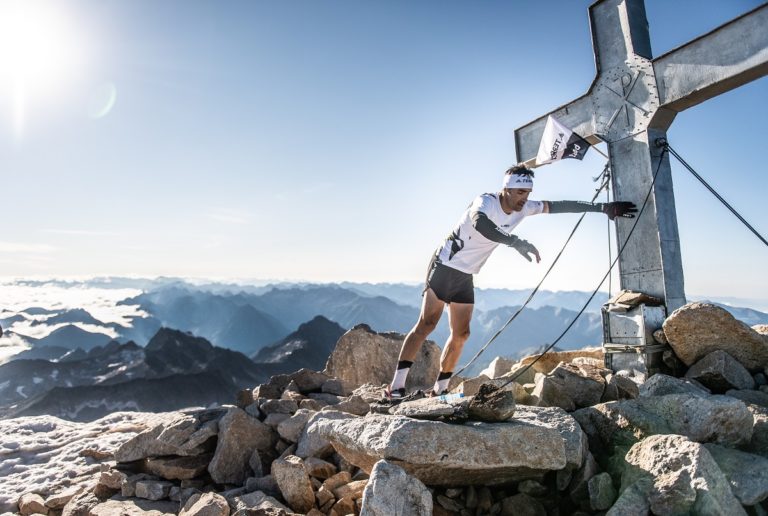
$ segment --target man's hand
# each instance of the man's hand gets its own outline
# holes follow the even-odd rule
[[[636,205],[634,203],[625,201],[615,201],[617,202],[604,203],[602,211],[610,218],[608,219],[613,220],[617,217],[634,218],[637,211]]]
[[[532,259],[528,254],[535,256],[537,264],[541,259],[538,250],[531,244],[525,240],[519,239],[513,244],[510,246],[514,248],[531,263]]]

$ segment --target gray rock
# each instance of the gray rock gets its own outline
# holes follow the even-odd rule
[[[380,460],[372,467],[370,479],[364,490],[360,516],[389,516],[393,515],[414,516],[430,516],[433,511],[433,501],[430,492],[422,482],[406,473],[402,468],[385,460]]]
[[[444,509],[453,513],[459,513],[464,507],[460,504],[449,497],[444,495],[437,495],[434,500]]]
[[[294,383],[298,389],[303,394],[307,394],[313,392],[317,392],[321,391],[323,385],[331,379],[331,377],[324,373],[311,370],[306,368],[303,368],[288,375],[290,381]]]
[[[329,405],[335,405],[339,404],[342,400],[342,398],[334,394],[326,393],[318,392],[320,393],[310,393],[308,398],[315,400],[320,401]]]
[[[332,378],[323,383],[321,388],[321,392],[332,394],[340,396],[349,396],[352,392],[352,388],[343,381],[337,378]]]
[[[38,513],[41,514],[48,514],[48,509],[45,505],[45,501],[41,495],[37,493],[25,493],[20,498],[18,503],[19,513],[23,516],[27,516]]]
[[[311,481],[302,460],[296,456],[289,456],[282,459],[278,459],[272,463],[272,473],[285,500],[290,508],[299,513],[305,513],[313,508],[315,499]]]
[[[219,423],[220,432],[214,456],[209,465],[208,470],[213,480],[218,483],[242,484],[248,476],[249,466],[249,460],[254,450],[269,450],[275,445],[277,438],[273,431],[263,423],[252,417],[241,409],[232,406]]]
[[[705,397],[687,394],[671,394],[662,396],[641,397],[634,400],[602,403],[595,406],[577,410],[573,415],[589,437],[590,450],[609,449],[616,444],[634,443],[641,439],[654,434],[681,434],[697,442],[713,442],[732,445],[737,445],[749,442],[752,435],[753,417],[743,402],[727,396],[715,395]]]
[[[261,455],[258,449],[254,449],[249,458],[248,464],[255,477],[259,477],[263,476],[263,465]]]
[[[646,478],[642,478],[625,488],[611,508],[607,512],[605,516],[648,516],[650,512],[650,508],[649,495],[654,487],[651,479]]]
[[[605,386],[605,381],[598,368],[587,366],[580,366],[567,363],[563,363],[554,368],[549,375],[553,381],[560,384],[566,391],[577,407],[584,407],[591,406],[600,402]]]
[[[651,480],[653,485],[649,495],[650,509],[656,514],[717,514],[726,516],[747,514],[731,491],[729,483],[711,455],[704,446],[679,435],[653,435],[632,446],[625,458],[629,466],[624,471],[622,478],[622,485],[630,485],[643,478]]]
[[[170,480],[192,479],[205,472],[214,454],[209,453],[203,455],[184,457],[169,457],[149,458],[144,461],[144,469],[149,473]]]
[[[462,411],[466,414],[466,408],[471,398],[460,398],[456,400],[446,401],[439,398],[441,397],[431,397],[412,401],[404,402],[391,408],[390,413],[394,415],[411,417],[421,419],[437,419],[450,416]]]
[[[687,304],[673,312],[663,323],[663,328],[670,345],[677,355],[689,367],[711,352],[719,350],[727,352],[749,370],[760,371],[768,361],[768,336],[759,333],[742,322],[735,319],[727,310],[709,303],[696,302]]]
[[[543,505],[537,500],[523,493],[521,493],[502,499],[501,516],[546,516],[547,513]]]
[[[660,396],[670,394],[688,394],[704,396],[711,394],[710,391],[696,382],[686,379],[678,378],[659,373],[652,376],[645,382],[639,386],[639,395],[644,397],[655,396]]]
[[[229,516],[230,509],[226,499],[222,496],[215,493],[210,492],[197,494],[190,497],[180,511],[178,516]]]
[[[754,420],[752,435],[750,441],[740,447],[742,450],[768,458],[768,408],[750,403],[746,403],[747,408],[751,414]]]
[[[338,471],[337,467],[331,463],[315,457],[309,457],[304,462],[309,475],[312,477],[324,480],[331,477],[337,473]]]
[[[101,502],[91,491],[86,489],[80,492],[69,500],[62,511],[62,516],[86,516],[90,514],[93,508]]]
[[[137,435],[120,446],[115,453],[115,459],[119,462],[130,462],[150,457],[166,456],[171,455],[188,456],[197,455],[210,451],[213,440],[218,431],[216,420],[202,421],[199,415],[181,414],[170,423],[158,425],[151,429]]]
[[[277,431],[280,436],[287,441],[294,443],[297,442],[307,422],[314,412],[304,409],[299,409],[293,415],[279,423],[277,426]]]
[[[755,390],[729,390],[724,394],[739,399],[747,403],[755,404],[768,409],[768,393]]]
[[[266,476],[255,478],[249,478],[246,482],[246,489],[251,492],[260,491],[270,496],[280,496],[280,492],[277,483],[272,475],[266,475]]]
[[[280,424],[291,417],[291,414],[283,413],[273,413],[268,415],[267,415],[263,422],[267,426],[271,428],[276,431],[279,425]]]
[[[589,500],[589,492],[588,483],[590,479],[598,473],[598,465],[594,457],[591,452],[587,452],[584,463],[573,475],[568,488],[570,498],[577,504],[583,501]]]
[[[524,480],[518,484],[518,491],[525,494],[536,498],[541,497],[546,495],[548,491],[547,487],[543,485],[539,482],[534,480]]]
[[[134,475],[129,476],[121,483],[121,495],[124,497],[131,497],[135,496],[136,486],[137,482],[144,480],[159,480],[156,476],[155,476],[142,473]]]
[[[747,369],[725,351],[717,350],[708,354],[694,364],[686,373],[685,377],[696,380],[714,393],[721,394],[731,389],[753,389],[755,385],[754,379]]]
[[[45,506],[51,509],[58,510],[62,509],[71,499],[83,490],[83,487],[79,486],[73,486],[49,496],[45,501]]]
[[[360,396],[353,395],[335,404],[324,407],[324,410],[335,410],[352,414],[362,416],[368,413],[370,409],[369,403],[363,400]]]
[[[173,483],[168,481],[148,480],[140,480],[136,482],[135,489],[135,497],[155,501],[165,499],[169,496],[171,487],[173,487]]]
[[[511,371],[512,367],[517,361],[502,357],[495,357],[490,363],[478,376],[484,376],[487,378],[492,379],[500,377]]]
[[[308,424],[307,429],[332,442],[335,449],[344,459],[369,473],[378,460],[386,458],[429,485],[497,484],[530,478],[539,478],[545,471],[561,469],[569,464],[580,465],[587,447],[583,433],[574,420],[558,409],[543,409],[524,407],[513,420],[502,423],[471,422],[463,425],[451,425],[434,421],[417,420],[401,416],[389,416],[370,414],[363,418],[350,416],[333,420],[318,418]],[[484,454],[477,453],[477,443],[483,443]]]
[[[166,501],[154,501],[138,499],[116,500],[112,499],[94,506],[87,512],[82,514],[82,516],[113,516],[117,515],[122,516],[164,516],[176,514],[179,508],[177,503]]]
[[[616,499],[616,492],[610,475],[604,472],[596,475],[589,480],[588,486],[590,505],[592,509],[599,511],[609,509],[613,504]]]
[[[535,387],[531,395],[536,401],[536,406],[549,407],[558,407],[569,412],[575,410],[576,406],[570,395],[562,384],[551,377],[537,372],[535,379]]]
[[[318,411],[329,404],[320,400],[316,400],[309,398],[299,401],[299,409],[304,409],[312,411]]]
[[[278,413],[291,415],[298,410],[298,404],[295,400],[273,399],[268,399],[259,406],[260,411],[264,414],[268,415]]]
[[[380,386],[389,383],[396,366],[404,335],[398,334],[373,332],[367,325],[359,325],[342,335],[328,360],[324,373],[332,377],[336,377],[351,386],[356,387],[368,383]],[[431,387],[439,372],[440,348],[433,342],[427,340],[421,348],[409,373],[406,386],[409,390],[419,388],[425,389]]]
[[[488,422],[501,422],[509,420],[514,415],[516,407],[515,396],[513,390],[502,389],[486,383],[481,386],[478,392],[474,397],[470,399],[468,410],[470,419]]]
[[[730,483],[732,492],[739,500],[742,505],[754,505],[763,501],[768,497],[768,459],[755,455],[709,443],[704,445]]]
[[[290,509],[272,497],[263,492],[257,491],[232,497],[227,499],[232,513],[236,513],[240,511],[245,511],[249,514],[277,515],[281,516],[293,513]]]
[[[310,457],[316,457],[323,458],[331,454],[333,450],[330,442],[324,437],[320,433],[314,422],[321,420],[345,419],[356,416],[341,412],[335,411],[322,411],[312,415],[305,426],[297,443],[297,448],[295,454],[303,459]]]
[[[639,386],[631,379],[625,376],[614,374],[609,374],[606,378],[606,385],[601,400],[602,402],[622,400],[623,399],[636,399],[639,395]]]

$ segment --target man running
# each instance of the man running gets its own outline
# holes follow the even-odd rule
[[[543,213],[603,212],[612,220],[617,216],[632,218],[637,211],[635,204],[630,202],[593,203],[578,201],[536,201],[527,199],[533,188],[533,171],[519,164],[506,171],[501,192],[483,194],[477,197],[462,215],[456,227],[435,253],[429,266],[420,314],[416,324],[405,337],[393,379],[385,394],[387,399],[393,402],[401,401],[405,394],[405,384],[408,373],[422,344],[437,325],[447,303],[449,319],[450,333],[440,359],[440,372],[429,395],[444,394],[469,334],[474,301],[473,275],[478,272],[499,243],[512,247],[530,262],[534,258],[540,263],[540,254],[532,244],[512,234],[512,230],[526,217]]]

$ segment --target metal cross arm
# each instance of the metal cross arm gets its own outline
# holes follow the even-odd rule
[[[547,118],[550,114],[591,143],[607,142],[612,170],[614,198],[639,202],[650,189],[649,205],[619,261],[621,288],[640,291],[665,300],[668,312],[685,303],[683,274],[671,174],[668,157],[654,142],[659,138],[666,138],[666,132],[678,113],[690,107],[768,74],[768,3],[761,6],[653,60],[644,0],[599,0],[590,6],[589,15],[597,73],[586,94],[515,130],[517,160],[533,167]],[[625,241],[629,226],[628,221],[617,221],[618,242]]]

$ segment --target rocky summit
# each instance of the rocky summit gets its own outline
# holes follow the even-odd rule
[[[2,420],[0,507],[5,511],[56,516],[136,514],[229,515],[528,515],[765,514],[768,509],[768,348],[764,327],[749,328],[714,305],[693,302],[670,315],[655,335],[670,346],[681,365],[678,376],[607,370],[600,349],[553,353],[534,363],[531,356],[517,362],[499,358],[478,377],[452,379],[449,396],[408,401],[395,406],[380,403],[383,387],[397,360],[402,334],[379,334],[362,325],[342,334],[323,371],[307,369],[272,376],[268,381],[233,394],[233,405],[152,415],[126,412],[91,423],[72,423],[44,416]],[[438,370],[439,348],[427,342],[410,381],[413,387],[427,386]]]

